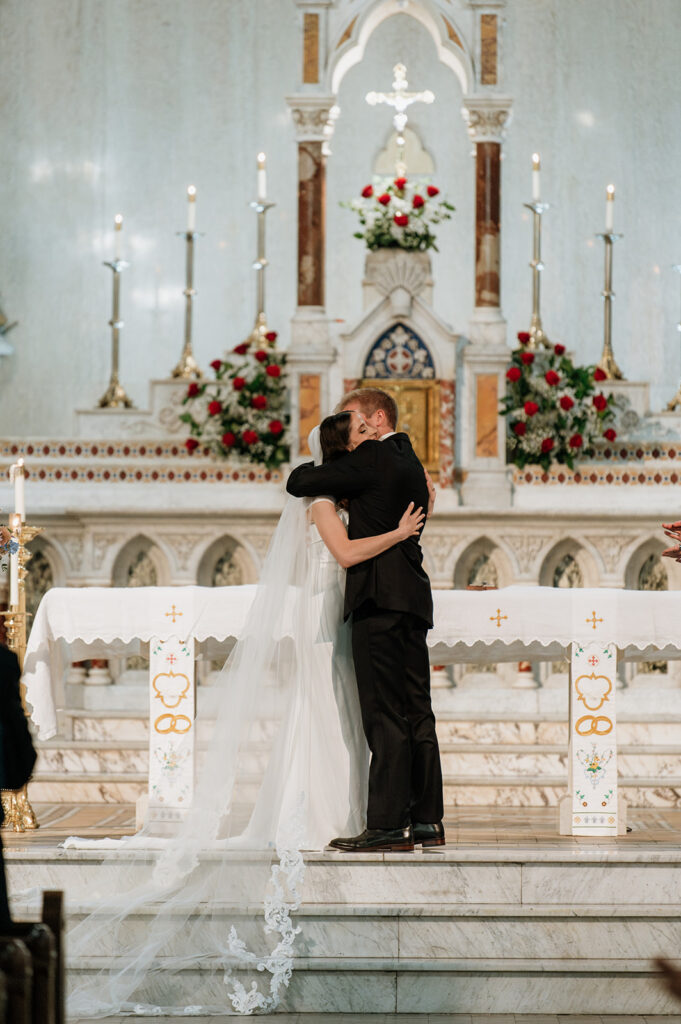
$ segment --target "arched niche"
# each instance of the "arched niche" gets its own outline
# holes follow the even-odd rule
[[[674,574],[669,574],[666,560],[660,556],[666,545],[656,538],[649,538],[632,553],[625,570],[625,589],[656,592],[678,589],[678,583],[674,580],[674,587],[670,586]],[[629,683],[636,674],[668,674],[668,665],[666,661],[639,662],[629,667],[633,670],[628,676]]]
[[[433,380],[436,375],[434,359],[430,349],[416,331],[405,323],[397,322],[381,333],[371,346],[365,358],[362,375],[364,379],[380,381],[390,379],[413,380]]]
[[[424,26],[433,40],[438,59],[453,72],[458,80],[464,96],[470,92],[474,84],[474,77],[471,58],[463,40],[463,34],[458,30],[449,11],[446,16],[429,0],[420,0],[406,4],[401,0],[374,0],[358,15],[348,22],[329,62],[326,78],[327,88],[330,94],[337,95],[343,79],[349,70],[362,61],[367,44],[373,33],[385,20],[396,15],[406,15],[413,18]]]
[[[462,552],[457,561],[454,572],[454,589],[465,589],[469,586],[479,586],[486,585],[496,587],[504,587],[509,585],[513,577],[509,560],[505,552],[488,537],[482,537],[472,543]]]
[[[539,582],[541,586],[575,588],[598,586],[598,572],[594,558],[581,544],[572,538],[567,538],[552,548],[546,556],[540,569]]]
[[[54,546],[44,536],[38,536],[27,546],[31,556],[26,565],[27,574],[25,582],[26,608],[29,615],[29,627],[33,620],[41,600],[53,586],[64,586],[66,575],[63,560]]]
[[[253,561],[239,541],[230,535],[223,535],[212,543],[204,553],[199,564],[197,581],[199,585],[208,587],[241,585],[256,582],[258,574]]]
[[[143,535],[138,535],[127,542],[118,553],[114,561],[112,572],[112,585],[118,587],[165,586],[170,585],[170,571],[168,562],[164,553],[151,539]]]

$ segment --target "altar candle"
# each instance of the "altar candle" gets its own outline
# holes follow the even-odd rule
[[[114,260],[120,260],[121,256],[121,235],[123,220],[122,214],[117,214],[114,219]]]
[[[607,186],[606,193],[606,211],[605,228],[606,232],[612,232],[614,223],[614,211],[615,189],[614,185],[611,184]]]
[[[258,201],[263,202],[266,200],[266,160],[265,153],[262,152],[258,154],[257,161],[257,185]]]
[[[10,467],[10,480],[14,483],[15,501],[15,513],[19,515],[21,522],[25,521],[24,459],[19,459],[18,462]]]
[[[540,157],[538,153],[534,153],[532,159],[532,197],[533,201],[539,201],[540,197]]]
[[[190,185],[187,189],[188,204],[187,225],[187,232],[192,232],[195,230],[196,218],[196,186]]]
[[[17,607],[19,602],[19,553],[18,550],[14,552],[10,551],[10,572],[9,607]],[[19,538],[19,533],[21,526],[21,519],[18,513],[9,516],[9,525],[13,540],[17,541]]]

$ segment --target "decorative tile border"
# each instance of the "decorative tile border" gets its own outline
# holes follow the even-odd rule
[[[103,459],[144,458],[148,459],[169,458],[195,461],[201,459],[210,462],[214,461],[198,453],[190,455],[183,445],[168,441],[122,442],[71,440],[33,440],[21,441],[0,440],[0,458],[58,458]]]
[[[649,486],[677,485],[681,480],[681,461],[676,468],[656,466],[638,466],[629,464],[608,466],[604,466],[600,463],[596,465],[586,465],[579,470],[572,471],[564,466],[553,467],[547,472],[536,466],[526,467],[522,470],[514,468],[513,481],[516,486],[531,485],[586,485]]]

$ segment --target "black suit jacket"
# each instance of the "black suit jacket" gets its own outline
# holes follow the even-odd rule
[[[0,643],[0,788],[13,790],[19,789],[29,780],[36,758],[28,725],[21,702],[20,691],[20,667],[16,655]],[[0,805],[0,823],[4,816]]]
[[[409,502],[426,510],[428,505],[428,492],[424,471],[405,433],[397,433],[381,441],[365,441],[352,452],[324,465],[304,464],[293,470],[287,482],[287,491],[296,497],[333,496],[337,499],[349,498],[349,538],[354,539],[377,535],[395,529]],[[422,566],[422,553],[418,537],[413,536],[373,558],[350,567],[346,575],[345,618],[370,599],[380,608],[413,613],[432,627],[433,605],[429,578]]]

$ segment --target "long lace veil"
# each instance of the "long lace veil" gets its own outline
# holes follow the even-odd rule
[[[289,497],[273,537],[243,632],[214,685],[200,687],[197,723],[197,782],[192,804],[173,837],[161,839],[143,833],[103,848],[68,848],[63,856],[82,860],[80,891],[66,893],[71,929],[68,938],[70,984],[69,1013],[75,1017],[103,1017],[116,1013],[201,1015],[262,1012],[276,1008],[291,975],[297,929],[291,914],[299,905],[304,872],[306,779],[311,766],[292,754],[304,740],[308,702],[305,690],[315,678],[314,616],[306,586],[306,503]],[[320,457],[318,432],[310,438],[317,461]]]

